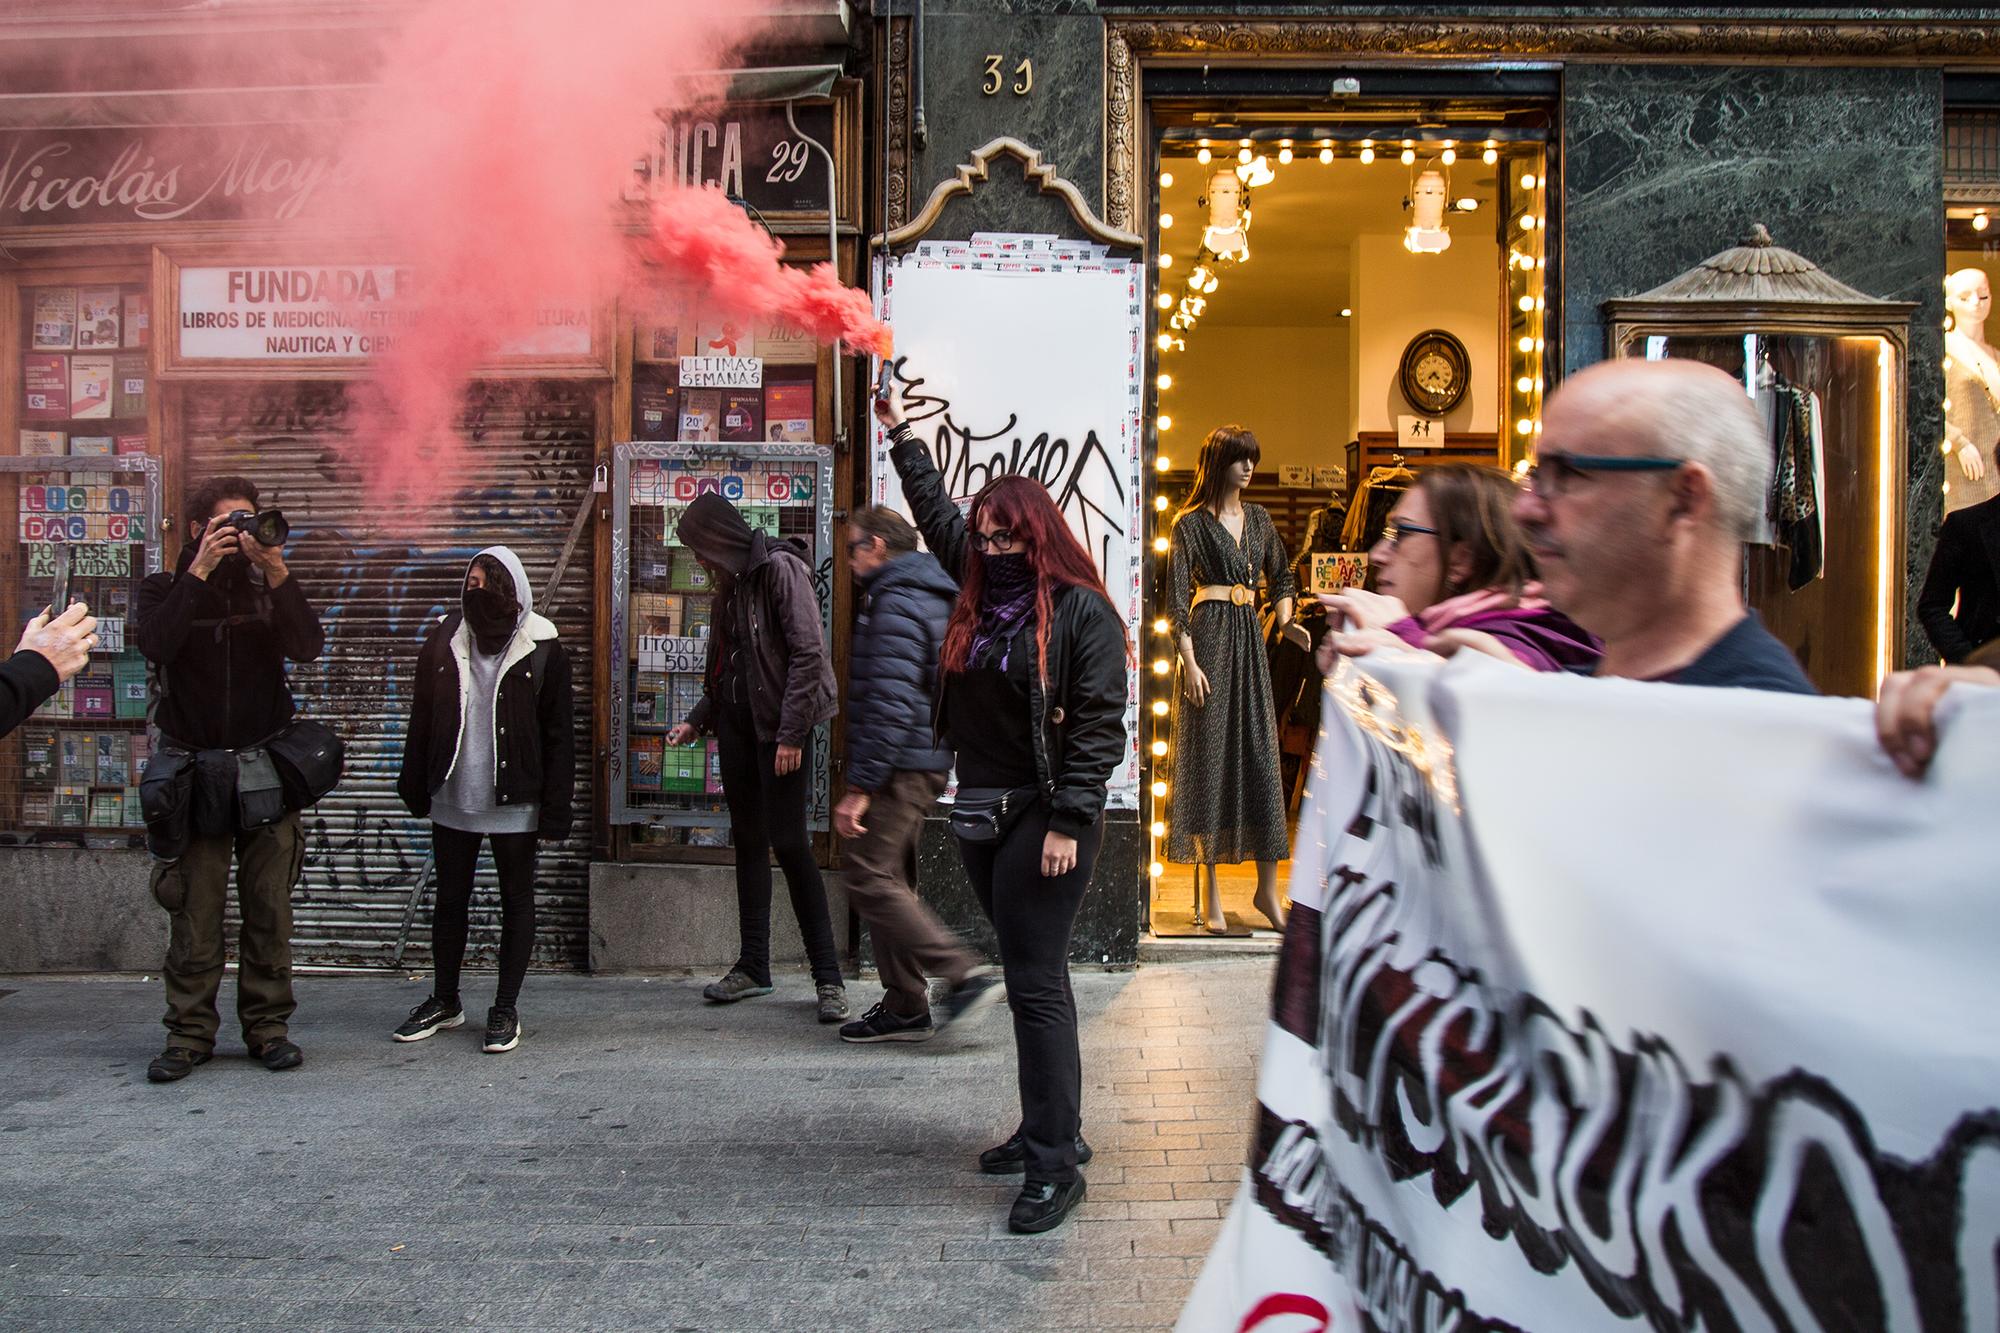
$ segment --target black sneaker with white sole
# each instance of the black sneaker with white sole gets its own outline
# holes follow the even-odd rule
[[[1002,978],[982,971],[969,976],[945,994],[936,1004],[934,1022],[940,1030],[975,1018],[1005,996]]]
[[[517,1011],[512,1008],[501,1008],[496,1006],[489,1009],[483,1049],[487,1053],[503,1053],[515,1049],[521,1041],[521,1028]]]
[[[439,1031],[458,1028],[464,1024],[465,1018],[462,1008],[456,1004],[446,1007],[433,995],[413,1008],[405,1022],[393,1032],[393,1039],[399,1042],[415,1042],[429,1038]]]
[[[931,1014],[925,1014],[907,1018],[890,1013],[883,1003],[877,1003],[859,1020],[844,1024],[838,1031],[842,1041],[854,1043],[901,1042],[920,1042],[930,1039],[936,1031]]]

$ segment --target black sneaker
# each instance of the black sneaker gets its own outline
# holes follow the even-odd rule
[[[930,1039],[937,1030],[929,1013],[908,1018],[889,1013],[883,1003],[877,1003],[859,1020],[840,1027],[839,1035],[843,1041],[855,1043],[898,1042],[918,1042]]]
[[[844,986],[835,984],[822,984],[817,986],[817,1019],[822,1024],[840,1022],[848,1018],[852,1011],[845,995]]]
[[[1036,1234],[1048,1231],[1061,1224],[1073,1209],[1086,1198],[1087,1188],[1084,1178],[1079,1176],[1068,1182],[1027,1181],[1010,1210],[1009,1229],[1015,1233]]]
[[[503,1053],[515,1049],[521,1041],[521,1029],[517,1011],[511,1008],[496,1007],[489,1008],[483,1051],[487,1053]]]
[[[1026,1153],[1024,1138],[1018,1130],[1008,1140],[981,1153],[979,1161],[980,1172],[988,1174],[1015,1174],[1025,1171]],[[1089,1162],[1095,1154],[1080,1134],[1076,1140],[1077,1162],[1079,1166]]]
[[[285,1036],[280,1036],[249,1048],[248,1053],[251,1058],[263,1064],[266,1069],[275,1072],[300,1067],[303,1063],[303,1051]]]
[[[149,1082],[162,1083],[177,1081],[187,1076],[196,1067],[207,1062],[212,1058],[210,1053],[179,1046],[169,1046],[148,1065],[147,1076]]]
[[[449,1007],[445,1006],[433,995],[411,1010],[407,1020],[393,1032],[393,1039],[399,1042],[415,1042],[429,1038],[439,1031],[458,1028],[464,1024],[465,1018],[461,1007],[455,1004]]]
[[[936,1026],[940,1029],[975,1018],[989,1008],[1004,996],[1004,986],[1000,978],[990,973],[980,972],[970,976],[946,993],[938,1003],[935,1019]]]
[[[713,1003],[733,1003],[745,998],[772,994],[773,987],[767,983],[759,983],[740,969],[732,969],[723,978],[706,986],[703,992],[704,998]]]

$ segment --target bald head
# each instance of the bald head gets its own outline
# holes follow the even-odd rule
[[[1671,457],[1700,465],[1711,479],[1713,528],[1719,536],[1738,543],[1755,535],[1765,507],[1772,466],[1772,451],[1765,427],[1741,383],[1723,371],[1696,361],[1619,359],[1600,363],[1566,378],[1550,398],[1545,413],[1545,434],[1569,441],[1595,441],[1565,445],[1575,451]]]

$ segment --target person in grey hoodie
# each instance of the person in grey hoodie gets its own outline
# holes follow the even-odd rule
[[[881,505],[854,513],[847,548],[861,603],[851,645],[848,687],[846,793],[833,814],[835,830],[848,840],[846,884],[853,909],[868,923],[885,996],[861,1018],[840,1028],[841,1039],[856,1043],[920,1041],[1000,998],[1000,981],[980,968],[978,960],[920,899],[916,893],[917,848],[924,821],[944,791],[954,756],[938,741],[934,716],[939,656],[958,586],[931,554],[917,549],[918,533],[901,515]],[[943,978],[950,988],[933,1013],[926,974]]]
[[[516,1048],[522,1035],[516,1004],[534,942],[537,841],[561,841],[571,832],[574,773],[573,698],[570,663],[552,622],[534,612],[532,590],[520,560],[508,547],[492,546],[473,557],[462,585],[460,610],[439,618],[419,656],[412,711],[397,790],[413,815],[431,819],[437,883],[433,918],[434,990],[393,1034],[397,1041],[414,1042],[464,1023],[458,985],[468,927],[468,909],[481,838],[491,843],[503,906],[499,978],[486,1029],[484,1051],[495,1054]]]

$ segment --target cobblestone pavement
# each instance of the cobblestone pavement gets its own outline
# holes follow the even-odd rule
[[[465,1326],[552,1329],[786,1330],[1130,1329],[1170,1327],[1211,1240],[1243,1159],[1271,965],[1268,958],[1077,975],[1084,1034],[1089,1201],[1058,1233],[1012,1237],[1004,1215],[1018,1184],[977,1174],[975,1154],[1012,1130],[1017,1110],[1012,1044],[1004,1008],[925,1045],[846,1046],[812,1021],[807,978],[781,977],[779,994],[718,1011],[698,1000],[699,980],[532,976],[522,1000],[525,1043],[509,1056],[482,1055],[474,1025],[408,1047],[387,1033],[428,989],[428,978],[302,978],[295,1036],[308,1053],[304,1069],[274,1075],[247,1061],[232,1036],[215,1060],[178,1085],[147,1085],[144,1066],[161,1045],[159,985],[135,980],[0,978],[0,1328]],[[490,974],[467,976],[467,1003],[482,1018]]]

